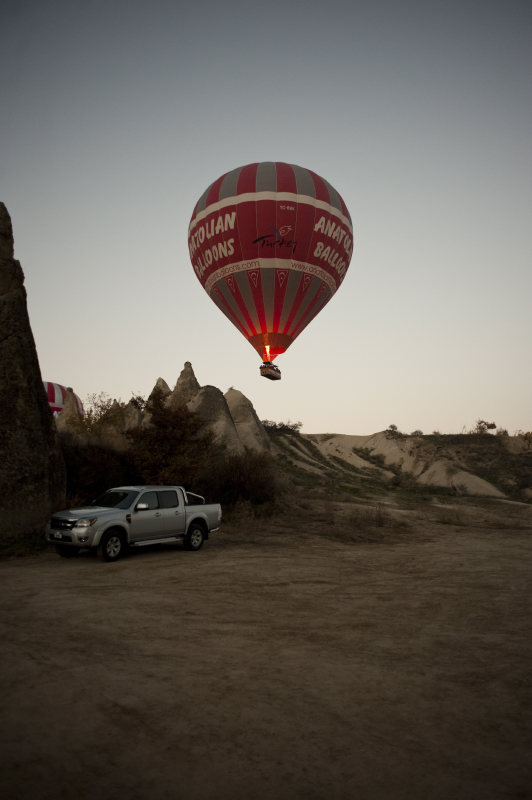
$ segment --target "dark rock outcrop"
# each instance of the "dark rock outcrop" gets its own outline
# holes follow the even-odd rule
[[[0,537],[21,536],[38,532],[55,509],[64,508],[66,484],[65,466],[58,439],[56,428],[43,384],[34,340],[28,315],[23,271],[18,261],[14,260],[13,236],[10,216],[4,204],[0,203],[0,480]]]

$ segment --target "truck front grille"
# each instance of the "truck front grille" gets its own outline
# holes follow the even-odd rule
[[[50,527],[51,529],[60,530],[72,530],[76,521],[58,517],[51,517]]]

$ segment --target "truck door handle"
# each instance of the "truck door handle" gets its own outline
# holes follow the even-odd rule
[[[173,513],[175,513],[175,515],[179,515],[179,513],[181,512],[177,511]]]
[[[155,515],[155,517],[160,517],[161,515],[158,511]]]

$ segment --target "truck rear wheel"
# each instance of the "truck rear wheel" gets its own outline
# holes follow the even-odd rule
[[[112,529],[103,534],[100,545],[101,551],[101,555],[104,561],[109,562],[115,562],[123,553],[125,548],[124,535],[118,530]]]
[[[184,546],[186,550],[195,551],[199,550],[202,546],[205,538],[203,527],[198,523],[193,523],[190,527],[188,532],[184,540]]]

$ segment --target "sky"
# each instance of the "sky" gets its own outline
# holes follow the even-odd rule
[[[92,0],[91,4],[61,0],[3,0],[0,16],[0,197],[12,215],[16,254],[25,272],[30,317],[44,380],[71,386],[84,401],[93,392],[128,400],[132,393],[148,395],[159,376],[173,387],[185,361],[191,362],[200,384],[239,389],[252,401],[261,419],[302,421],[305,433],[371,434],[394,424],[403,432],[461,432],[482,418],[513,431],[532,428],[531,314],[532,302],[532,0],[362,0],[305,0],[183,3],[176,0]],[[276,363],[282,369],[281,382],[261,379],[257,353],[205,294],[190,265],[186,235],[193,207],[209,184],[229,170],[256,161],[284,161],[306,167],[328,180],[344,198],[353,220],[353,256],[347,276],[334,298]]]

